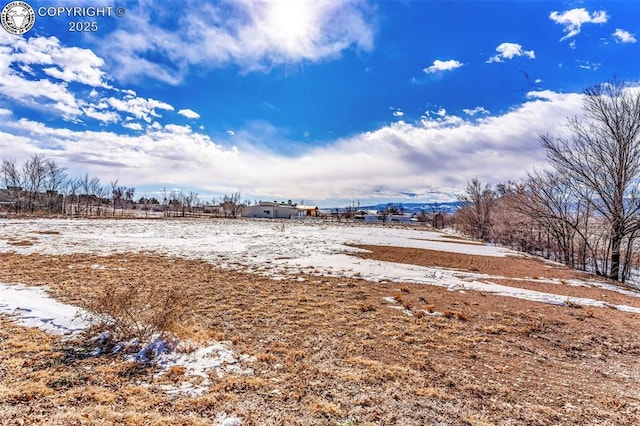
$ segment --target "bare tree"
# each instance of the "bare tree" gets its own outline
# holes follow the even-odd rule
[[[66,212],[71,215],[79,213],[79,202],[78,192],[80,188],[79,180],[74,178],[67,179],[66,188],[66,195],[64,203]]]
[[[164,186],[162,189],[163,198],[162,196],[162,204],[163,216],[166,217],[168,216],[169,201],[169,197],[168,197],[166,188]]]
[[[525,183],[508,182],[495,185],[497,198],[491,212],[491,232],[493,241],[510,247],[517,250],[524,251],[548,257],[550,253],[544,237],[546,230],[540,228],[525,208],[530,204],[529,200],[530,196]]]
[[[49,215],[55,211],[62,211],[62,207],[59,203],[61,196],[59,193],[63,188],[64,184],[67,179],[66,169],[57,165],[54,160],[49,160],[45,160],[46,168],[46,180],[45,185],[47,200],[47,204]]]
[[[77,182],[80,193],[78,197],[78,211],[79,209],[81,200],[84,201],[85,209],[85,214],[89,216],[90,204],[91,178],[90,180],[88,173],[85,173],[84,176],[77,178]]]
[[[491,218],[492,208],[495,202],[496,194],[487,183],[484,187],[476,177],[467,184],[464,194],[458,196],[459,201],[463,202],[463,206],[458,210],[458,217],[462,220],[463,225],[470,234],[485,241],[489,238],[491,229]]]
[[[112,216],[115,216],[117,204],[121,200],[122,196],[122,192],[121,187],[118,186],[118,179],[115,180],[110,182],[109,186],[110,186],[111,195],[112,211]]]
[[[129,188],[125,188],[123,193],[125,206],[128,209],[132,209],[135,202],[134,199],[136,190],[134,187],[127,187]]]
[[[96,205],[96,214],[101,216],[103,209],[106,216],[108,204],[109,188],[101,183],[99,178],[95,177],[91,179],[90,187],[91,189],[91,199]],[[104,210],[102,206],[106,206]]]
[[[81,198],[84,202],[84,210],[86,215],[91,215],[95,209],[96,214],[100,215],[103,198],[107,196],[109,189],[103,186],[102,185],[99,178],[95,177],[90,178],[86,172],[84,175],[77,179],[78,186],[80,190],[79,203]],[[96,209],[93,208],[95,205]]]
[[[344,211],[343,215],[345,219],[353,219],[353,218],[355,215],[355,207],[352,205],[346,205],[343,210]]]
[[[199,202],[198,195],[198,194],[190,190],[189,194],[185,195],[183,198],[183,205],[189,212],[192,217],[193,215],[193,208],[196,207]]]
[[[588,236],[588,217],[590,213],[591,194],[583,191],[577,191],[570,179],[556,172],[546,171],[537,173],[531,173],[525,185],[525,196],[521,198],[516,208],[520,211],[525,213],[553,237],[555,244],[554,250],[565,264],[575,268],[578,260],[582,259],[581,268],[585,267],[587,251],[595,255]],[[598,263],[594,262],[595,270],[599,274]],[[549,243],[546,252],[550,251]],[[578,252],[583,254],[577,257]]]
[[[621,275],[621,250],[625,238],[635,237],[640,226],[640,90],[616,79],[610,82],[595,85],[585,90],[583,107],[584,117],[580,118],[576,117],[568,121],[568,127],[572,134],[570,139],[545,135],[541,136],[542,145],[547,151],[547,156],[551,163],[559,172],[575,182],[577,188],[594,193],[593,208],[605,219],[609,229],[610,267],[608,276],[612,279],[624,281],[625,276]]]
[[[44,156],[40,154],[33,154],[23,166],[22,176],[23,176],[23,188],[26,194],[27,200],[27,207],[30,212],[33,213],[37,207],[41,207],[37,203],[39,195],[43,190],[47,173],[47,165]]]
[[[240,216],[242,212],[244,206],[241,202],[241,194],[239,191],[229,195],[225,194],[220,200],[220,206],[222,207],[225,217],[231,217],[235,218]]]
[[[182,190],[172,190],[169,196],[169,205],[174,213],[174,216],[177,215],[176,211],[181,211],[182,216],[184,216],[184,195]]]
[[[0,174],[2,175],[3,183],[8,192],[10,199],[13,204],[13,208],[17,214],[22,207],[22,197],[23,193],[22,182],[22,174],[16,165],[15,160],[3,160],[3,161],[0,167]]]

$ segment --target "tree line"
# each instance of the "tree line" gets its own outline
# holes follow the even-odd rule
[[[529,172],[527,178],[519,182],[502,183],[492,187],[475,179],[468,182],[464,194],[459,197],[463,204],[456,214],[455,221],[462,231],[481,240],[507,245],[516,249],[560,261],[572,267],[590,271],[624,283],[640,264],[639,240],[640,232],[640,89],[616,79],[587,88],[584,93],[583,116],[568,119],[569,138],[541,134],[540,142],[546,152],[550,167],[546,170]]]
[[[228,217],[239,217],[244,206],[239,191],[205,203],[194,191],[173,190],[169,191],[163,188],[161,200],[154,197],[136,196],[136,188],[120,185],[118,179],[105,184],[97,177],[92,177],[87,173],[78,177],[69,176],[66,169],[41,154],[34,154],[21,165],[15,160],[4,159],[0,164],[0,180],[4,189],[0,189],[0,210],[17,214],[39,214],[81,216],[121,216],[130,215],[132,209],[140,209],[146,214],[150,211],[161,212],[164,217],[183,217],[201,215],[205,213]]]

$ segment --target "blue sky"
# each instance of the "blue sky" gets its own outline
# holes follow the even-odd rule
[[[88,173],[106,183],[118,179],[120,184],[136,187],[138,195],[156,196],[162,188],[198,192],[203,201],[240,190],[246,199],[289,199],[326,206],[360,203],[449,201],[474,177],[492,183],[523,178],[527,170],[545,166],[545,155],[539,144],[540,133],[564,134],[566,119],[580,114],[583,88],[615,77],[635,83],[640,82],[640,3],[629,1],[383,1],[237,1],[215,2],[145,1],[138,2],[80,1],[29,1],[33,8],[67,5],[125,7],[125,16],[97,17],[37,16],[34,28],[21,37],[0,30],[0,158],[22,161],[37,151],[65,166],[72,175]],[[71,21],[97,22],[95,32],[69,32]]]

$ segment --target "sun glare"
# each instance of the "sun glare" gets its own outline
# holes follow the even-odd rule
[[[272,28],[277,36],[282,38],[288,49],[294,48],[297,44],[305,42],[312,27],[312,12],[310,9],[311,4],[307,2],[295,1],[276,1],[269,4],[269,10],[267,14],[267,18],[271,28]]]

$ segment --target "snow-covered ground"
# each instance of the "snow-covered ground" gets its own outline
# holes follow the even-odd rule
[[[623,305],[613,306],[602,301],[564,296],[495,284],[490,281],[501,277],[444,269],[363,259],[349,254],[360,250],[350,246],[354,244],[399,246],[487,256],[519,255],[508,249],[478,244],[465,244],[442,233],[428,231],[418,228],[404,228],[309,221],[235,220],[125,220],[36,219],[32,220],[0,220],[0,252],[37,253],[57,255],[73,253],[90,253],[102,255],[129,252],[153,252],[192,259],[205,260],[224,267],[258,273],[277,278],[302,272],[318,275],[357,277],[376,282],[385,281],[421,283],[445,287],[453,291],[464,290],[476,290],[534,301],[555,304],[573,303],[587,306],[612,307],[629,312],[640,313],[640,308]],[[597,286],[614,290],[619,288],[602,283],[572,280],[571,285]],[[640,297],[640,292],[625,290],[624,294]],[[29,241],[30,245],[13,245],[17,241]]]
[[[0,313],[15,315],[17,323],[30,327],[37,327],[53,334],[66,335],[71,335],[88,327],[86,320],[87,312],[79,308],[61,303],[49,297],[43,288],[26,286],[21,284],[10,284],[0,283]]]
[[[66,254],[87,252],[105,254],[120,252],[157,251],[168,254],[210,260],[225,258],[255,265],[279,259],[300,260],[311,257],[313,265],[328,263],[336,253],[345,251],[345,244],[364,244],[398,246],[429,249],[460,253],[494,256],[502,256],[515,253],[507,249],[476,244],[462,244],[444,234],[417,229],[376,226],[346,223],[306,221],[236,220],[96,220],[71,219],[36,219],[32,220],[0,220],[0,251],[14,251],[20,253]],[[15,246],[8,243],[11,238],[33,240],[35,244],[31,246]],[[52,231],[60,234],[46,234]]]

